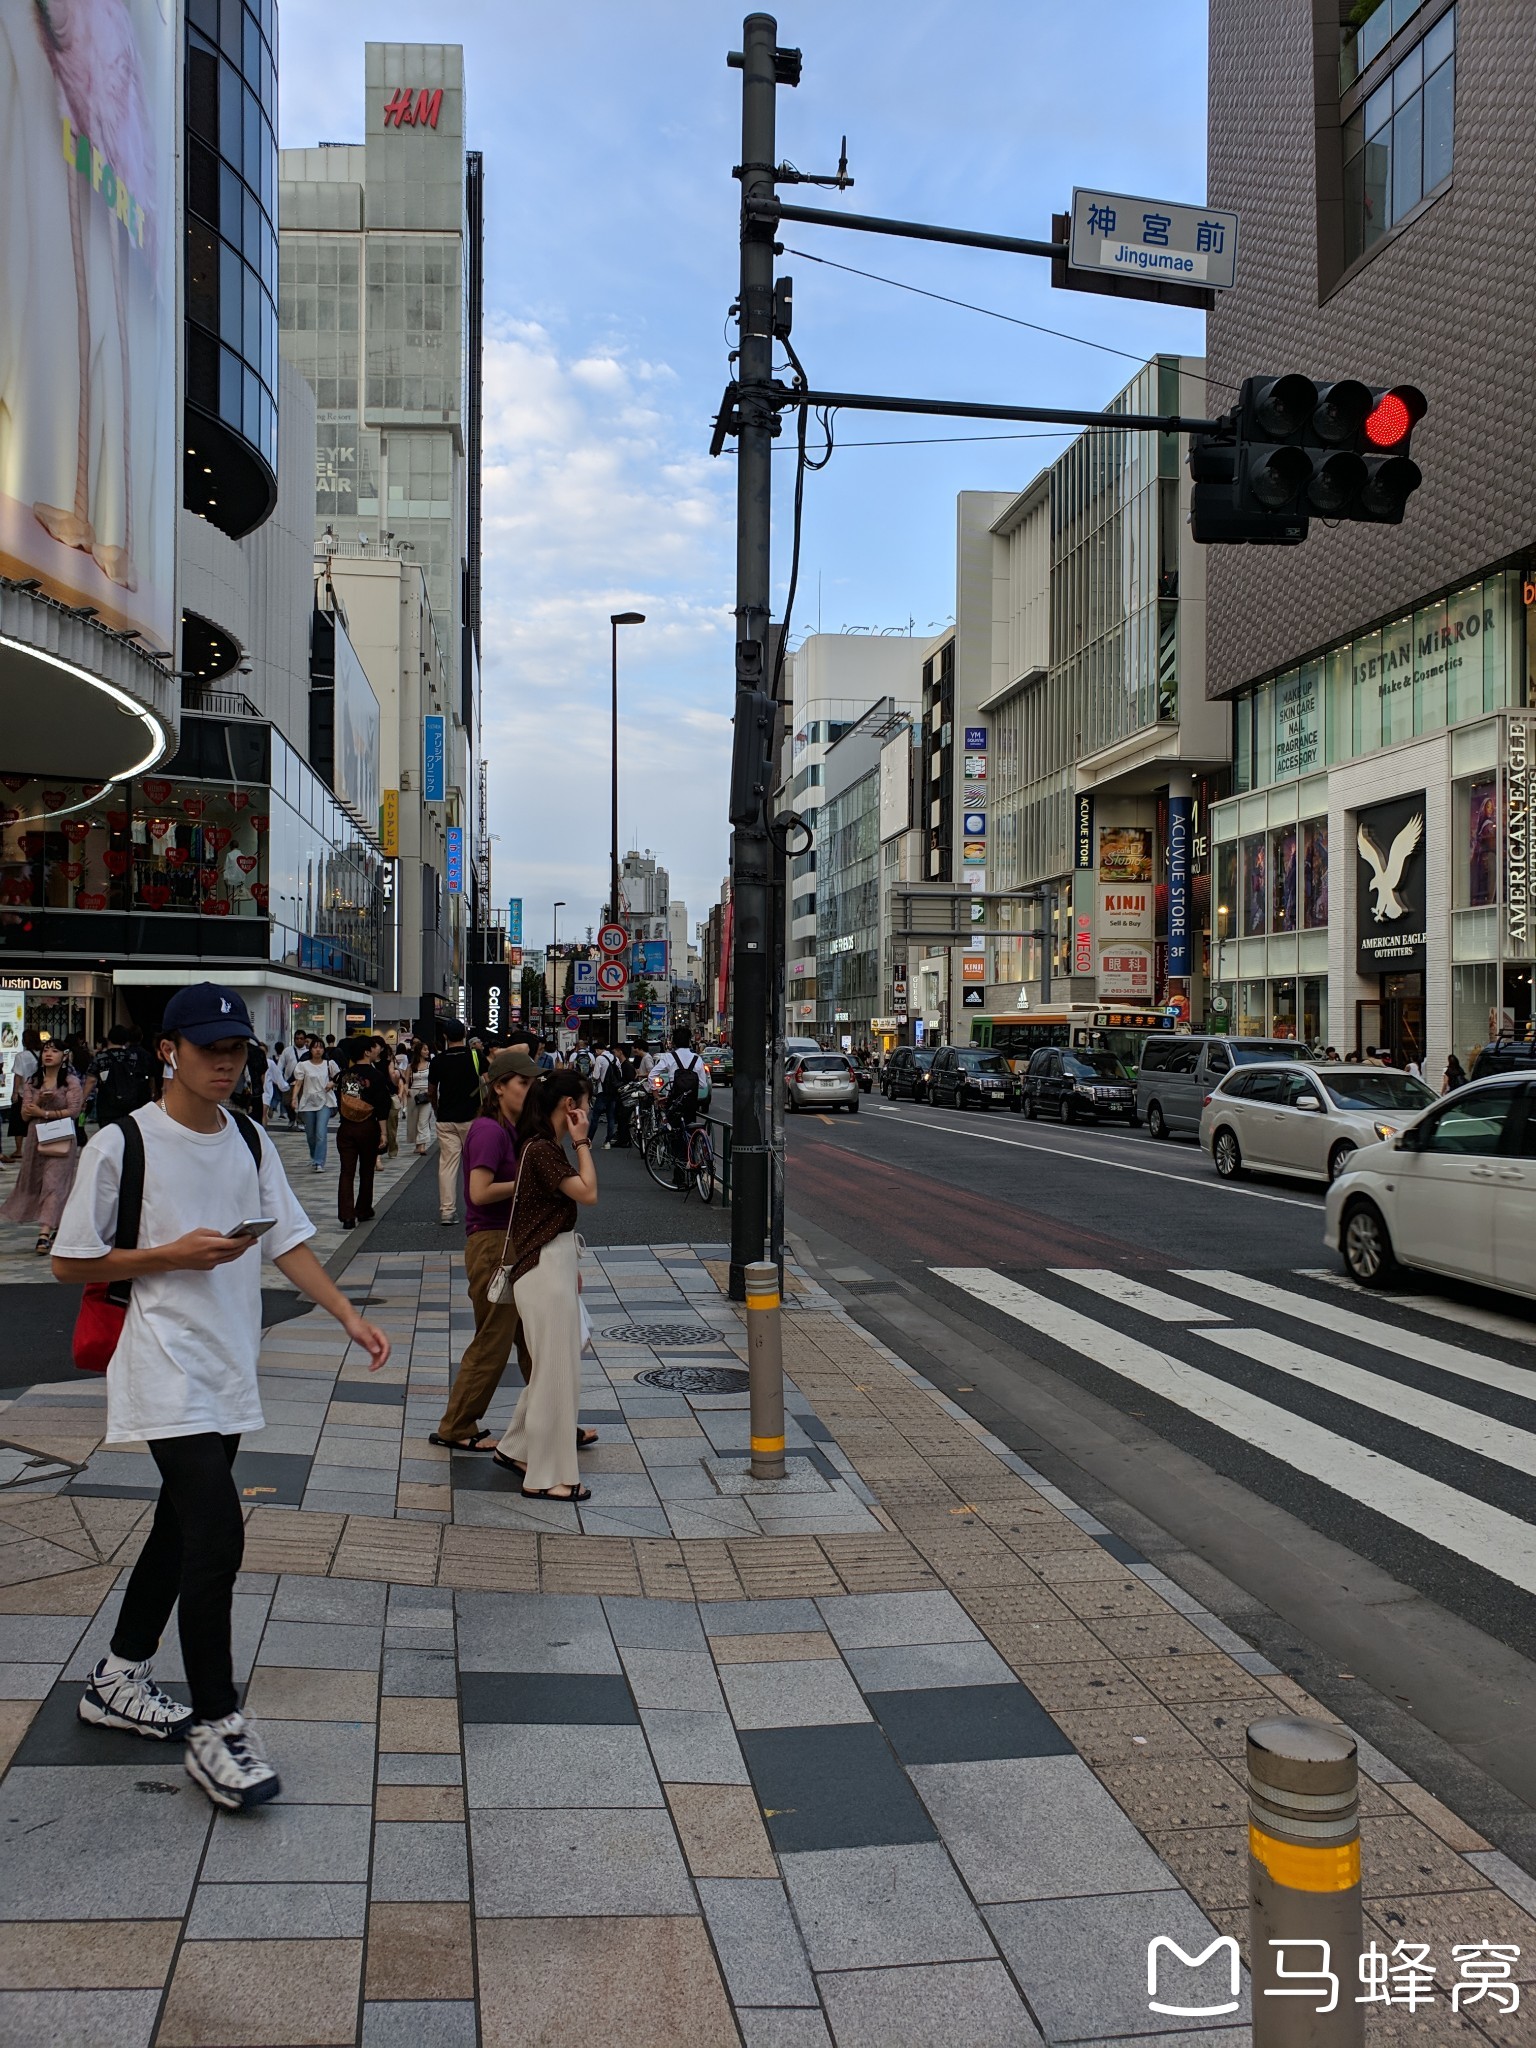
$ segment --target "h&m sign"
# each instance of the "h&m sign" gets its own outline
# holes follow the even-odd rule
[[[399,87],[395,90],[384,106],[383,124],[387,128],[392,126],[399,128],[421,126],[436,130],[443,100],[443,89]]]

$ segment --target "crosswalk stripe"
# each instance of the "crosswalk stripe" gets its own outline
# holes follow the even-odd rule
[[[1381,1292],[1374,1297],[1380,1301],[1530,1346],[1536,1346],[1536,1320],[1488,1309],[1477,1304],[1416,1291],[1411,1293]],[[1331,1268],[1297,1268],[1298,1277],[1320,1281],[1360,1299],[1359,1284],[1342,1271]]]
[[[1430,1336],[1367,1317],[1327,1301],[1276,1287],[1248,1275],[1227,1271],[1180,1270],[1174,1277],[1220,1292],[1236,1295],[1253,1307],[1267,1308],[1369,1345],[1452,1374],[1484,1387],[1498,1389],[1536,1402],[1536,1375]]]
[[[1536,1527],[1289,1411],[1125,1335],[986,1268],[933,1267],[934,1274],[1035,1331],[1075,1351],[1361,1505],[1463,1557],[1527,1592],[1536,1593]]]
[[[1195,1303],[1178,1298],[1111,1269],[1049,1268],[1055,1276],[1075,1283],[1106,1299],[1166,1322],[1187,1324],[1228,1321],[1224,1314]]]
[[[1374,1372],[1364,1370],[1270,1332],[1256,1329],[1201,1329],[1198,1334],[1245,1358],[1355,1403],[1383,1417],[1397,1420],[1536,1479],[1536,1436]]]

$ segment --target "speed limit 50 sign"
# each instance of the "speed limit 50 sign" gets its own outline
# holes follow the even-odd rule
[[[624,928],[614,924],[607,924],[600,929],[598,936],[598,943],[602,952],[609,955],[617,955],[627,951],[629,944],[629,937]]]

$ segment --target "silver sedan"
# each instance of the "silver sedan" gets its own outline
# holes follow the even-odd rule
[[[856,1074],[850,1061],[842,1054],[819,1052],[803,1055],[788,1064],[786,1074],[786,1101],[793,1109],[826,1109],[841,1108],[856,1114],[858,1110],[860,1091]]]

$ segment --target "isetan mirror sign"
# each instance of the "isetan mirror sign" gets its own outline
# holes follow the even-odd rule
[[[0,7],[0,452],[0,573],[33,579],[64,604],[93,606],[107,626],[143,633],[157,648],[174,646],[174,543],[180,472],[175,415],[177,342],[176,59],[181,10],[166,0],[112,0],[112,5],[86,5],[80,0],[4,0]]]

